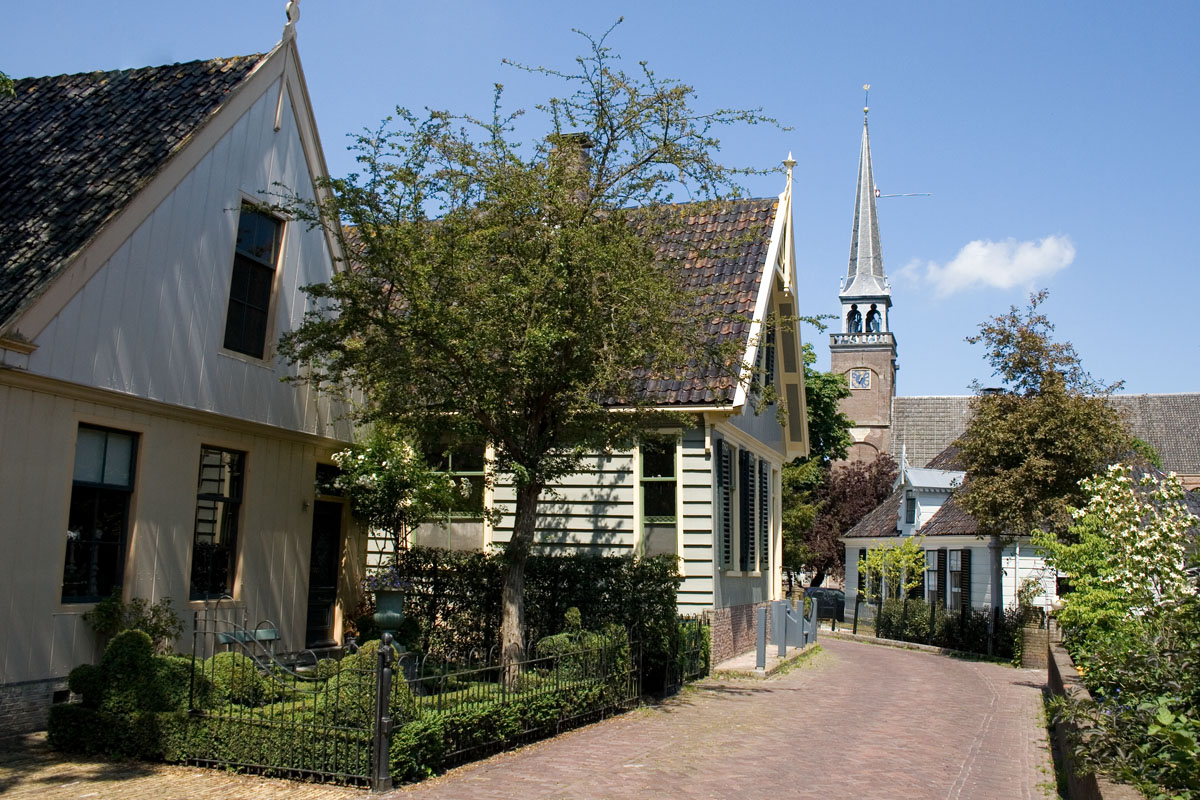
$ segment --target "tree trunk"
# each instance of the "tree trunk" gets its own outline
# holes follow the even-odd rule
[[[822,568],[818,568],[815,572],[810,582],[810,586],[815,587],[821,586],[826,576],[826,570]]]
[[[516,672],[509,667],[525,658],[524,634],[524,571],[534,536],[538,498],[542,488],[541,484],[533,483],[519,488],[517,492],[514,531],[505,551],[506,566],[502,594],[501,654],[505,672],[505,681],[510,684],[515,681]]]

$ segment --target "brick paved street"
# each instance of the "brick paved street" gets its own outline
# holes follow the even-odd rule
[[[1053,775],[1040,714],[1044,671],[1012,669],[1004,666],[826,638],[812,662],[773,679],[710,682],[658,707],[648,708],[450,772],[445,776],[389,794],[391,799],[450,798],[533,800],[540,798],[758,798],[763,797],[1008,799],[1053,797]],[[56,763],[44,757],[23,767],[0,753],[0,793],[12,798],[298,798],[328,800],[368,795],[351,790],[271,781],[188,768]]]

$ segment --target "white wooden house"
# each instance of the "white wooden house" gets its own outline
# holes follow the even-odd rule
[[[193,611],[221,600],[230,614],[274,621],[289,650],[340,636],[341,616],[354,594],[364,542],[352,530],[340,500],[315,496],[314,473],[352,434],[338,410],[309,390],[280,381],[296,372],[275,356],[277,337],[299,323],[309,301],[299,287],[331,278],[335,246],[320,232],[254,207],[278,183],[313,199],[314,177],[326,173],[291,23],[271,53],[138,69],[16,80],[16,97],[0,99],[0,203],[6,211],[0,239],[0,520],[0,708],[0,726],[13,730],[37,726],[51,698],[64,699],[66,673],[96,656],[96,641],[81,615],[110,593],[156,601],[168,597],[189,624]]]
[[[795,319],[798,312],[791,207],[790,160],[787,183],[779,198],[733,201],[717,205],[673,206],[666,210],[679,222],[664,238],[689,253],[682,265],[687,282],[727,309],[739,321],[713,326],[712,335],[741,342],[745,368],[742,374],[696,374],[677,381],[649,381],[643,391],[657,407],[691,414],[692,424],[618,452],[592,455],[581,472],[552,486],[539,505],[537,553],[668,554],[678,556],[682,578],[679,597],[680,613],[709,613],[713,620],[714,657],[720,658],[753,646],[755,608],[781,596],[780,474],[783,463],[809,452],[800,332],[792,325],[767,324],[778,319]],[[420,527],[412,539],[418,545],[481,549],[508,542],[514,524],[515,494],[511,481],[501,474],[477,502],[502,513],[497,524],[469,516]],[[772,382],[788,413],[756,401],[762,379]],[[465,457],[466,470],[450,470],[477,477],[485,466],[482,452]]]

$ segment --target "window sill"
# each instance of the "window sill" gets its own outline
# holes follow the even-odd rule
[[[222,347],[218,349],[218,355],[271,371],[275,371],[274,353],[268,353],[261,359],[250,355],[230,350]]]

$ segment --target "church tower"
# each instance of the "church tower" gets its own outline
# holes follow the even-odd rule
[[[864,119],[848,271],[842,283],[839,297],[842,307],[839,333],[830,334],[831,370],[845,376],[852,395],[841,401],[840,410],[855,422],[851,432],[853,443],[848,454],[849,461],[871,461],[880,453],[889,451],[892,401],[895,394],[896,342],[889,325],[890,286],[884,273],[876,209],[877,190],[874,183],[867,122],[868,108],[864,107]]]

